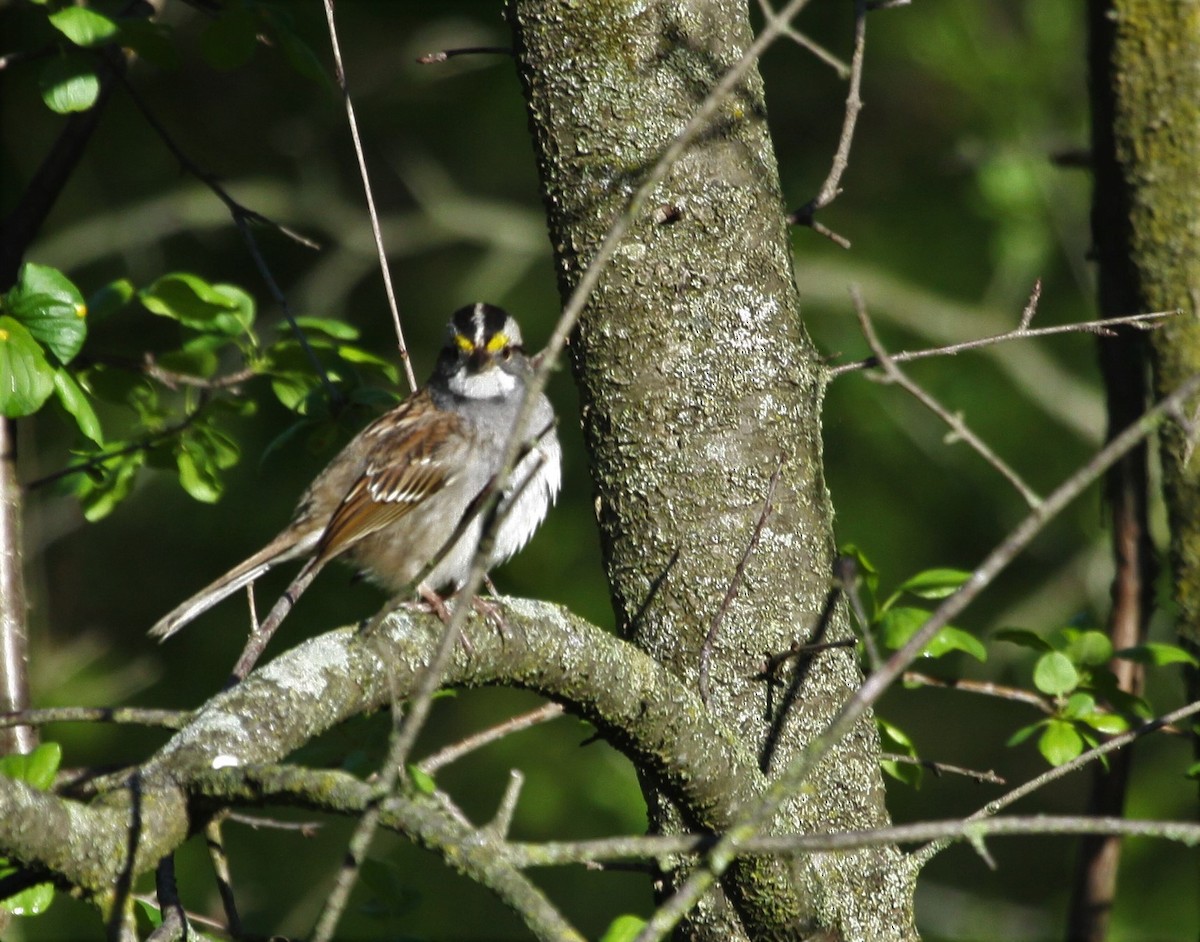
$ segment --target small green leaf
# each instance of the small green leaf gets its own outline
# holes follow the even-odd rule
[[[242,290],[230,285],[214,285],[191,273],[173,273],[161,277],[139,293],[140,302],[152,313],[173,319],[192,329],[234,335],[240,333],[254,321],[254,305],[252,299]]]
[[[408,764],[407,769],[408,775],[414,786],[418,791],[424,794],[431,795],[435,793],[437,789],[436,782],[432,776],[425,772],[417,764]]]
[[[99,96],[100,84],[98,76],[87,57],[78,53],[70,53],[50,59],[42,68],[39,77],[39,87],[43,101],[54,113],[65,114],[86,111],[94,105]]]
[[[1110,639],[1102,632],[1093,630],[1078,632],[1073,631],[1068,635],[1069,641],[1063,652],[1074,664],[1087,667],[1105,664],[1112,658],[1113,650]]]
[[[131,492],[138,472],[146,460],[144,452],[139,450],[107,460],[99,469],[100,473],[96,478],[90,475],[76,475],[79,482],[77,490],[85,519],[93,523],[107,516]],[[120,443],[110,443],[116,448]]]
[[[79,352],[85,340],[87,331],[86,320],[87,309],[82,295],[73,283],[57,269],[32,263],[27,263],[21,267],[16,286],[5,296],[5,305],[8,311],[27,328],[33,337],[50,350],[61,363],[67,363]]]
[[[134,902],[139,906],[142,912],[153,928],[158,928],[162,923],[162,913],[160,909],[145,899],[135,898]]]
[[[223,491],[223,485],[216,469],[211,453],[199,443],[195,437],[191,436],[181,441],[179,450],[176,455],[180,484],[193,499],[205,503],[214,503],[218,501]]]
[[[1062,714],[1065,718],[1077,719],[1094,712],[1096,704],[1095,698],[1088,693],[1077,691],[1069,697],[1063,709]]]
[[[1059,766],[1077,757],[1084,749],[1084,740],[1071,722],[1060,720],[1049,720],[1038,742],[1039,751],[1052,766]]]
[[[971,577],[972,572],[949,568],[934,568],[918,573],[900,585],[898,591],[906,592],[927,599],[941,599],[953,594]]]
[[[935,657],[940,657],[952,651],[960,651],[970,655],[981,662],[987,662],[987,651],[984,645],[972,635],[965,631],[951,626],[947,626],[941,629],[934,637],[922,652],[924,656]]]
[[[1195,762],[1188,766],[1188,767],[1185,771],[1185,777],[1192,779],[1200,779],[1200,762]]]
[[[17,916],[36,916],[46,911],[54,900],[54,886],[49,883],[41,883],[28,888],[0,902],[0,909]],[[19,872],[19,868],[8,866],[0,866],[0,879]]]
[[[51,14],[48,18],[51,24],[72,42],[79,46],[90,47],[104,44],[112,40],[120,31],[116,22],[88,7],[76,6],[67,6]]]
[[[113,281],[103,286],[92,294],[87,301],[88,318],[94,323],[98,322],[108,317],[125,307],[136,293],[133,285],[128,279],[122,278]]]
[[[1024,742],[1045,725],[1048,721],[1042,720],[1019,729],[1012,734],[1007,741],[1006,745],[1010,747],[1016,746]]]
[[[1079,717],[1082,722],[1102,733],[1109,735],[1116,735],[1127,731],[1129,727],[1128,721],[1119,714],[1096,711]]]
[[[0,316],[0,414],[10,418],[17,418],[32,414],[40,408],[54,391],[54,369],[49,363],[41,346],[21,323],[9,316]]]
[[[328,318],[320,318],[308,316],[295,317],[296,324],[305,331],[320,332],[332,338],[343,341],[354,341],[359,338],[360,332],[357,328],[347,322]],[[287,325],[281,325],[281,330],[288,330]]]
[[[61,745],[56,742],[47,742],[36,747],[33,752],[26,756],[28,761],[24,779],[31,785],[40,790],[48,790],[53,783],[54,777],[61,763],[62,755]]]
[[[1042,655],[1035,664],[1033,679],[1037,688],[1048,695],[1057,697],[1069,693],[1079,684],[1079,674],[1075,667],[1063,653],[1055,651]]]
[[[1160,643],[1148,643],[1116,651],[1113,656],[1151,666],[1166,666],[1172,664],[1183,663],[1193,667],[1200,666],[1200,662],[1195,656],[1185,649],[1175,645]]]
[[[922,782],[924,770],[919,764],[900,762],[886,758],[888,753],[895,753],[913,758],[917,756],[916,748],[909,736],[896,726],[876,715],[876,722],[884,752],[880,760],[880,766],[886,774],[914,788],[919,788]]]
[[[1049,651],[1053,649],[1049,642],[1039,635],[1029,630],[1016,628],[1003,628],[992,633],[992,639],[999,641],[1006,641],[1027,648],[1040,651]]]
[[[65,368],[61,367],[54,371],[54,385],[59,402],[68,413],[74,417],[80,432],[100,447],[104,445],[103,435],[99,420],[87,396],[71,374]]]
[[[622,914],[614,919],[605,930],[599,942],[632,942],[646,925],[646,920],[632,914]]]

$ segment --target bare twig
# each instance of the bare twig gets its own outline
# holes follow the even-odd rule
[[[447,49],[424,54],[416,58],[417,64],[434,64],[444,62],[452,58],[465,55],[488,54],[513,55],[513,51],[510,47],[498,46],[472,46]]]
[[[334,0],[324,0],[326,19],[335,66],[336,79],[342,92],[349,127],[362,183],[385,290],[397,340],[398,350],[410,391],[415,391],[418,386],[406,344],[370,180],[351,96],[348,88],[335,21]]]
[[[794,225],[807,225],[847,250],[852,243],[816,221],[815,214],[833,202],[841,192],[840,182],[847,168],[858,116],[863,106],[861,98],[861,84],[865,51],[865,34],[868,5],[864,0],[856,0],[854,47],[849,74],[849,88],[845,109],[842,129],[830,170],[817,195],[806,204],[789,215],[788,222]]]
[[[24,550],[22,531],[23,495],[16,473],[16,421],[0,415],[0,710],[19,713],[25,711],[29,704],[27,609],[23,566]],[[38,743],[36,728],[27,724],[13,724],[0,733],[0,754],[31,752]]]
[[[221,828],[223,818],[218,816],[211,819],[205,826],[204,831],[206,844],[228,924],[228,931],[235,938],[240,938],[242,934],[242,926],[233,890],[231,873]]]
[[[793,642],[787,650],[769,656],[763,664],[756,676],[761,679],[773,681],[777,679],[779,669],[789,661],[804,656],[819,653],[830,649],[854,647],[858,642],[853,637],[836,641],[815,643]]]
[[[851,75],[851,68],[835,55],[816,43],[809,37],[802,33],[789,23],[785,22],[781,26],[782,35],[794,42],[823,62],[833,68],[841,79],[845,79]],[[778,15],[769,0],[759,0],[759,6],[764,16],[765,20],[769,23],[777,19]]]
[[[1133,315],[1125,317],[1028,329],[1019,328],[1000,334],[917,351],[906,351],[891,353],[889,358],[895,363],[899,363],[940,356],[948,356],[1005,342],[1064,334],[1085,333],[1100,335],[1111,332],[1111,327],[1123,325],[1146,330],[1157,329],[1161,320],[1181,314],[1181,309]],[[861,360],[830,367],[827,375],[831,380],[847,373],[879,366],[879,358],[872,356]]]
[[[710,700],[709,671],[713,648],[722,622],[736,597],[744,577],[746,568],[757,546],[767,520],[773,509],[773,498],[782,471],[783,463],[782,457],[769,480],[762,510],[753,528],[749,542],[736,567],[723,599],[712,619],[700,652],[698,675],[698,689],[702,700],[707,708]]]
[[[992,770],[980,771],[897,753],[883,752],[881,756],[880,762],[893,762],[916,765],[928,770],[936,775],[949,774],[964,776],[983,783],[1004,785],[1006,781]]]
[[[162,916],[162,922],[147,938],[147,942],[164,942],[178,938],[187,942],[189,935],[187,917],[179,897],[176,883],[173,856],[166,856],[160,861],[156,870],[156,890],[157,904]]]
[[[62,707],[0,713],[0,728],[12,727],[22,725],[38,726],[63,722],[108,722],[118,724],[153,726],[173,730],[182,729],[193,714],[187,711],[125,707],[108,708]]]
[[[952,429],[956,438],[963,440],[1014,486],[1030,507],[1035,508],[1041,504],[1041,497],[1027,485],[1018,473],[1005,462],[980,438],[968,427],[960,415],[951,412],[922,387],[904,374],[885,350],[875,332],[860,291],[855,285],[851,290],[858,318],[865,337],[889,380],[894,381],[936,415]]]
[[[317,821],[309,821],[293,822],[236,812],[229,812],[225,820],[248,827],[254,830],[273,830],[299,833],[302,837],[309,838],[313,837],[320,831],[322,824]]]
[[[187,414],[178,422],[120,448],[99,452],[81,462],[64,467],[25,484],[25,491],[29,492],[64,478],[75,474],[88,472],[115,458],[149,449],[161,442],[175,437],[190,427],[204,410],[206,403],[203,399],[197,407]]]
[[[497,840],[504,840],[508,835],[519,797],[521,789],[524,783],[524,776],[519,770],[514,769],[510,772],[508,784],[493,820],[483,828]]]
[[[869,665],[873,671],[882,662],[876,641],[871,631],[871,621],[864,607],[859,589],[858,578],[858,564],[854,556],[842,555],[835,560],[835,578],[845,593],[860,629],[859,634],[863,641]]]
[[[446,747],[423,760],[418,766],[421,771],[430,775],[469,753],[501,739],[511,734],[562,716],[564,712],[562,706],[556,703],[547,703],[531,711],[510,718],[503,722],[465,738],[459,742]]]
[[[972,693],[985,695],[1030,705],[1051,716],[1055,711],[1055,707],[1048,699],[1031,691],[990,682],[963,678],[942,679],[914,671],[905,671],[900,679],[903,684],[952,689]]]

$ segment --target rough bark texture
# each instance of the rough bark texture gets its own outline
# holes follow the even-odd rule
[[[583,315],[572,344],[610,585],[622,632],[688,684],[696,684],[701,648],[763,508],[770,477],[783,464],[773,507],[736,599],[724,615],[712,659],[710,710],[721,725],[739,732],[770,774],[781,767],[862,680],[850,650],[834,649],[798,666],[804,674],[795,703],[756,677],[765,655],[799,641],[844,639],[849,630],[841,608],[823,625],[833,557],[832,513],[822,474],[820,425],[822,374],[800,320],[779,181],[767,128],[761,80],[754,69],[671,171],[620,247]],[[743,2],[610,2],[518,0],[510,5],[562,290],[565,298],[645,174],[752,39]],[[912,934],[910,877],[897,852],[887,849],[840,857],[809,858],[792,873],[798,902],[773,921],[795,937],[906,938]],[[803,831],[869,827],[886,822],[874,726],[867,720],[829,758],[775,827]],[[690,936],[725,940],[759,934],[764,927],[744,925],[742,872],[724,882],[726,899],[711,898],[685,930]],[[652,829],[669,831],[695,824],[681,801],[650,775],[645,780]],[[682,876],[668,871],[667,889]]]
[[[1112,207],[1111,226],[1123,232],[1129,262],[1101,254],[1102,279],[1109,268],[1128,281],[1128,302],[1134,311],[1180,309],[1184,313],[1152,336],[1157,385],[1164,394],[1200,369],[1200,5],[1192,0],[1092,0],[1095,94],[1110,101],[1112,124],[1111,153],[1097,153],[1100,168],[1107,158],[1115,164],[1115,179],[1097,182],[1104,202]],[[1200,463],[1189,455],[1184,436],[1176,430],[1163,436],[1163,454],[1182,627],[1194,641],[1200,638]]]
[[[1171,0],[1092,0],[1088,9],[1093,131],[1094,190],[1092,224],[1102,312],[1109,316],[1177,308],[1185,312],[1151,338],[1159,393],[1168,394],[1200,369],[1200,129],[1200,3]],[[1117,568],[1110,625],[1115,648],[1141,642],[1153,603],[1154,560],[1146,523],[1147,485],[1145,448],[1136,450],[1110,471],[1108,488]],[[1200,642],[1200,477],[1180,428],[1170,426],[1162,437],[1162,463],[1167,494],[1181,633],[1194,645]],[[1082,942],[1107,938],[1121,845],[1112,837],[1092,837],[1081,843],[1081,865],[1072,899],[1068,938]],[[1145,341],[1128,333],[1101,342],[1111,436],[1134,420],[1146,405]],[[1122,815],[1131,755],[1123,751],[1107,773],[1097,770],[1088,812],[1101,815]],[[1121,687],[1139,694],[1141,674],[1130,662],[1117,662]]]

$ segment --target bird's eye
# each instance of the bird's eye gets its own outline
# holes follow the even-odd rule
[[[511,360],[513,353],[513,348],[510,346],[505,346],[501,352],[501,359],[505,361]]]

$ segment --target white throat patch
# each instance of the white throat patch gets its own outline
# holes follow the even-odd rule
[[[490,399],[503,397],[514,391],[518,385],[518,378],[497,367],[493,367],[481,373],[474,374],[464,371],[451,374],[448,379],[448,387],[454,393],[465,398],[478,399]]]

